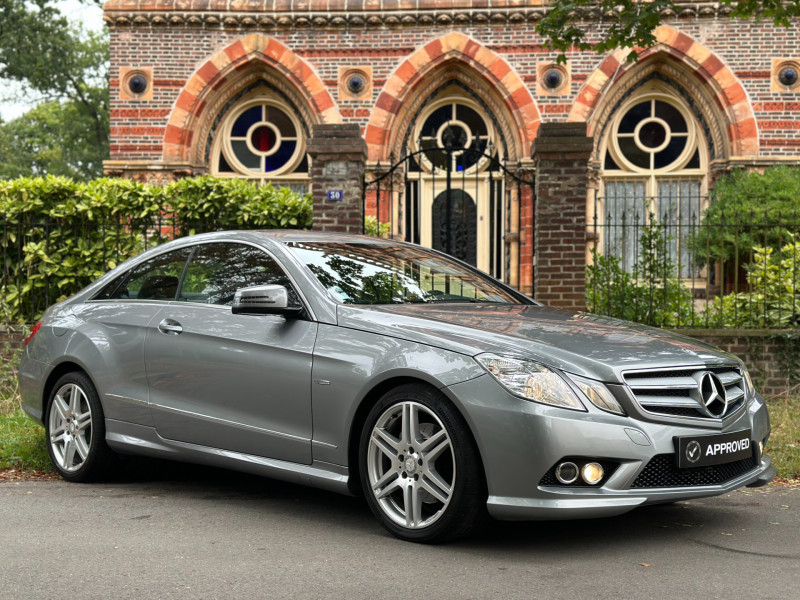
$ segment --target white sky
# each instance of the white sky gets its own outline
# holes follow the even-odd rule
[[[76,0],[60,0],[57,4],[63,14],[74,22],[82,24],[85,29],[100,31],[104,26],[102,18],[102,9],[95,5],[88,6]],[[5,100],[5,96],[12,95],[21,88],[5,80],[0,80],[0,116],[4,121],[8,121],[24,113],[36,104],[36,99],[32,98],[27,101],[18,102]]]

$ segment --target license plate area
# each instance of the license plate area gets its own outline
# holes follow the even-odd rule
[[[746,429],[735,432],[720,434],[675,437],[677,462],[679,468],[688,468],[724,464],[752,457],[752,451],[751,429]]]

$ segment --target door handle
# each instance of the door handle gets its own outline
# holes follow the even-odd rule
[[[176,335],[180,334],[183,330],[182,326],[178,322],[171,319],[164,319],[159,323],[158,328],[160,332],[169,335]]]

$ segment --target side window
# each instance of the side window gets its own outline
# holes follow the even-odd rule
[[[110,299],[168,300],[174,300],[185,264],[190,254],[190,248],[183,248],[154,257],[131,271],[126,279],[111,293],[106,297]],[[105,292],[105,288],[101,293]]]
[[[289,279],[279,265],[265,252],[249,245],[232,243],[215,243],[196,246],[196,250],[189,265],[178,299],[182,301],[222,305],[231,305],[237,289],[252,286],[274,284],[287,286],[290,304],[300,304],[299,298],[292,288]]]

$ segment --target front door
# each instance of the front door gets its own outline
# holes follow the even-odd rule
[[[151,322],[145,342],[145,362],[150,391],[151,410],[158,434],[167,439],[253,455],[307,464],[311,463],[311,377],[312,355],[318,326],[316,322],[273,315],[233,315],[229,306],[237,288],[275,283],[292,286],[278,265],[265,251],[253,246],[231,243],[209,243],[197,246],[187,268],[177,301],[165,306]]]

